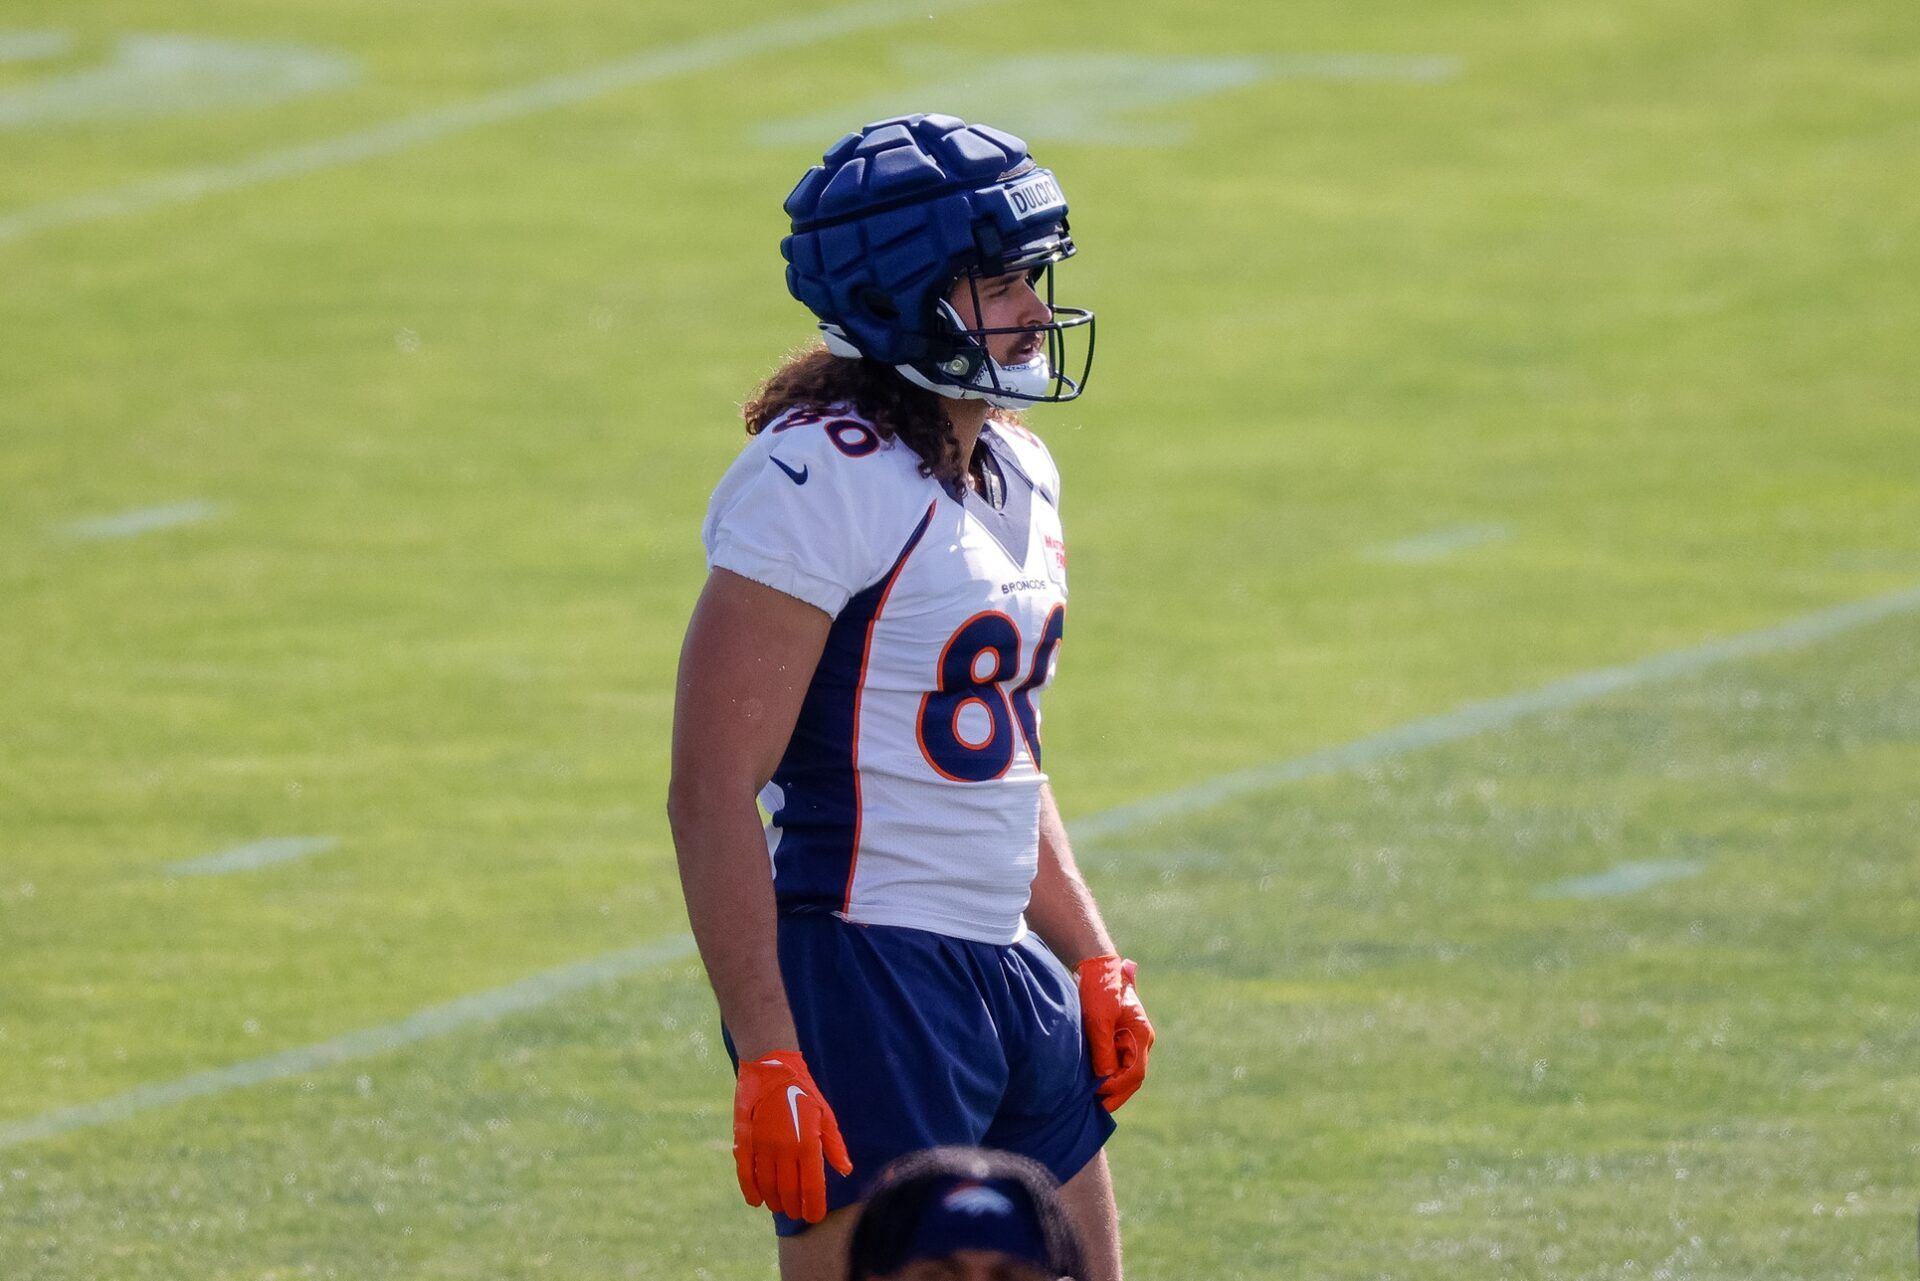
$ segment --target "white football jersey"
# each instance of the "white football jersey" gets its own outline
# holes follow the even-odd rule
[[[760,799],[771,817],[767,833],[777,900],[784,911],[830,911],[856,922],[912,927],[994,944],[1018,942],[1037,861],[1041,769],[1040,694],[1050,681],[1064,628],[1067,560],[1058,513],[1058,475],[1044,444],[1019,426],[990,422],[979,439],[1002,483],[999,507],[970,489],[957,493],[919,471],[919,455],[849,411],[793,410],[752,438],[714,492],[702,533],[710,568],[724,568],[815,605],[835,620],[784,757]]]

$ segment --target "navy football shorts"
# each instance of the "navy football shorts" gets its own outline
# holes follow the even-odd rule
[[[910,928],[853,924],[830,914],[786,914],[779,919],[778,953],[803,1055],[838,1122],[855,1169],[850,1178],[825,1170],[829,1210],[863,1200],[868,1182],[891,1160],[906,1153],[941,1144],[981,1145],[1032,1157],[1065,1183],[1095,1156],[1116,1126],[1097,1098],[1074,979],[1036,936],[1010,946],[981,943]],[[775,1213],[775,1229],[783,1237],[805,1231],[806,1223]]]

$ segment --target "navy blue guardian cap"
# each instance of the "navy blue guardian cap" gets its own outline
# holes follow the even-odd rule
[[[1067,201],[1053,172],[1036,165],[1021,138],[947,115],[917,114],[878,121],[842,138],[806,173],[785,202],[792,232],[781,241],[789,291],[815,314],[831,351],[893,365],[907,379],[946,397],[982,399],[1002,407],[1073,399],[1082,392],[1093,358],[1092,312],[1053,305],[1053,266],[1076,253],[1067,222]],[[1020,329],[969,328],[947,300],[956,283],[1018,272],[1028,272],[1052,315],[1046,324]],[[1020,365],[1001,365],[990,357],[985,338],[1006,333],[1034,334],[1042,338],[1040,352]],[[1076,378],[1067,374],[1067,333],[1084,329],[1086,343]]]

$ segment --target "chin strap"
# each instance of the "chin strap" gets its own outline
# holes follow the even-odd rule
[[[1033,394],[1002,394],[991,385],[963,384],[932,378],[917,366],[906,364],[894,365],[895,370],[908,381],[945,398],[958,400],[978,399],[1000,408],[1018,410],[1029,406],[1052,380],[1052,373],[1043,355],[1024,365],[1008,367],[990,359],[983,362],[977,377],[997,378],[1000,387],[1018,390],[1027,384],[1032,386]],[[824,322],[819,325],[828,351],[838,357],[859,359],[864,355],[847,337],[839,326]]]

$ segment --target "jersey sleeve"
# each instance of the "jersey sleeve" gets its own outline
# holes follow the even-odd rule
[[[884,576],[895,548],[888,545],[895,503],[886,501],[886,481],[894,469],[883,445],[862,456],[849,456],[816,424],[773,436],[763,434],[749,443],[715,490],[702,531],[709,569],[723,568],[837,615],[853,595]]]

